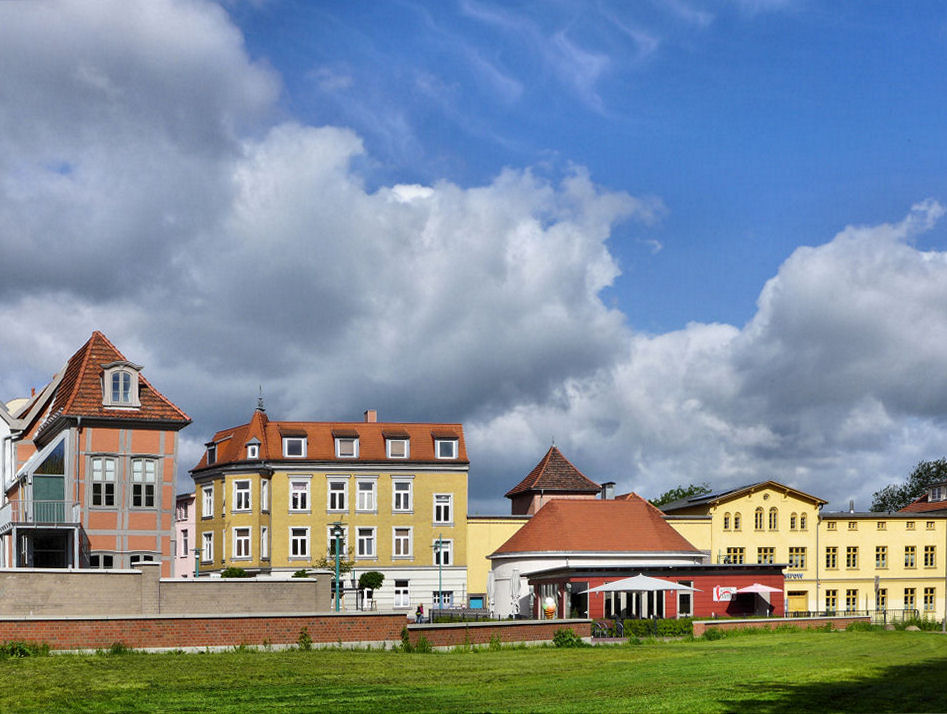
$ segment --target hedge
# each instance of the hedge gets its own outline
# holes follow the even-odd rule
[[[692,618],[682,618],[678,619],[627,619],[623,621],[625,637],[647,637],[651,636],[666,637],[685,637],[693,633]]]

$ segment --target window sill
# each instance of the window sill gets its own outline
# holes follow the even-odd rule
[[[392,514],[403,515],[413,515],[414,513],[413,509],[404,510],[394,509],[393,508],[392,513]]]
[[[287,561],[292,561],[307,562],[311,560],[310,556],[306,555],[299,555],[295,556],[289,556]]]
[[[434,527],[450,527],[450,528],[454,527],[454,523],[452,521],[450,522],[436,522],[436,521],[432,523],[433,528]]]
[[[397,560],[398,561],[411,561],[414,559],[413,555],[393,555],[392,558],[393,561]]]
[[[288,513],[290,515],[311,515],[313,511],[309,510],[289,510]]]
[[[377,509],[356,509],[355,514],[377,515],[378,513]]]
[[[355,560],[358,562],[376,562],[379,560],[378,556],[356,556]]]

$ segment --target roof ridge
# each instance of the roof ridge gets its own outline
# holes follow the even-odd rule
[[[68,359],[64,368],[64,376],[73,360],[79,355],[79,353],[84,351],[81,361],[77,368],[77,374],[71,386],[71,390],[66,402],[62,408],[62,412],[66,413],[70,410],[78,392],[81,384],[81,376],[86,371],[88,361],[92,351],[91,346],[94,339],[98,336],[103,339],[124,359],[124,357],[105,337],[100,331],[94,330],[91,336],[86,342],[73,356]]]

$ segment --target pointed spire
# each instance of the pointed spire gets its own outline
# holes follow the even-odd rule
[[[261,412],[265,412],[264,400],[263,396],[262,385],[259,385],[259,390],[256,409]]]

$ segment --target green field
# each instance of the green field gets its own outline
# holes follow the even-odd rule
[[[0,660],[0,712],[31,711],[257,711],[265,709],[387,712],[392,711],[736,711],[759,712],[843,711],[947,711],[947,638],[935,632],[797,632],[725,638],[715,642],[695,641],[569,649],[542,648],[424,654],[395,652],[330,650],[196,654],[65,655]]]

